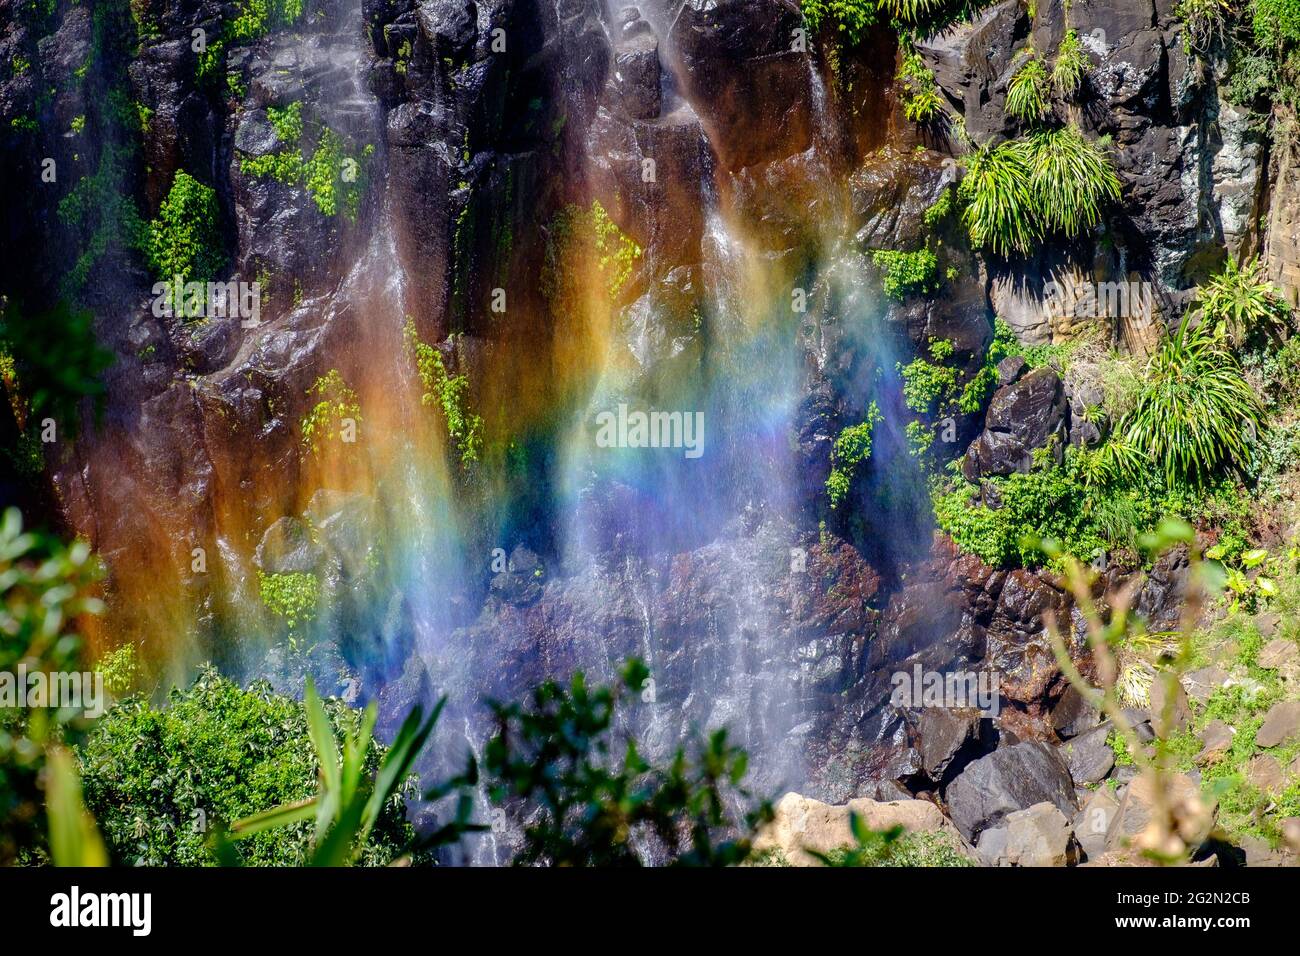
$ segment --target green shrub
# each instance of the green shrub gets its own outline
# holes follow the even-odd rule
[[[899,364],[897,368],[903,380],[903,397],[909,409],[919,414],[927,414],[935,410],[936,406],[952,399],[957,387],[958,373],[956,369],[943,364],[953,355],[954,346],[951,341],[932,338],[928,344],[930,360],[919,356],[906,366]]]
[[[238,39],[247,41],[259,39],[272,29],[292,25],[302,16],[307,0],[237,0],[235,12],[237,17],[231,24],[232,35]]]
[[[1044,539],[1059,540],[1068,551],[1089,559],[1108,545],[1087,517],[1088,497],[1079,475],[1076,457],[1068,454],[1065,467],[1036,469],[1024,474],[986,479],[1000,500],[1000,507],[995,509],[973,502],[980,488],[961,482],[952,488],[939,485],[932,498],[937,524],[964,552],[975,554],[991,566],[1036,566],[1043,560],[1037,541]]]
[[[1258,332],[1277,339],[1282,337],[1291,329],[1291,310],[1276,287],[1266,279],[1262,262],[1257,258],[1239,266],[1230,258],[1221,272],[1209,278],[1198,290],[1199,301],[1208,319],[1225,325],[1235,344],[1241,345]]]
[[[301,423],[301,439],[304,445],[317,455],[321,453],[325,442],[338,438],[340,442],[347,440],[348,435],[345,429],[350,421],[354,435],[362,420],[361,410],[356,392],[349,388],[338,369],[332,369],[319,377],[307,391],[308,396],[316,398],[316,402]]]
[[[901,302],[909,296],[937,291],[938,258],[929,247],[912,252],[889,250],[878,250],[873,253],[873,263],[883,271],[882,288],[886,295]]]
[[[205,282],[216,277],[225,265],[220,226],[220,209],[214,189],[199,182],[183,170],[178,170],[167,197],[160,207],[158,217],[150,223],[147,253],[151,268],[160,281],[173,282],[178,275],[182,282],[196,281]]]
[[[0,518],[0,673],[14,675],[21,661],[32,672],[70,672],[80,670],[82,643],[76,624],[80,615],[101,613],[102,607],[94,592],[103,570],[84,542],[67,545],[42,534],[23,530],[22,516],[16,508],[8,508]],[[67,730],[79,730],[86,721],[76,711],[45,707],[14,706],[0,706],[0,865],[40,862],[44,854],[45,836],[42,782],[49,747],[62,741]]]
[[[851,45],[859,43],[864,36],[866,29],[874,24],[877,10],[877,0],[801,0],[801,7],[805,21],[811,31],[816,32],[824,26],[835,31],[843,41]]]
[[[266,573],[258,570],[259,591],[263,605],[277,617],[283,620],[291,631],[312,621],[315,617],[320,600],[320,582],[317,575],[307,572]]]
[[[353,727],[345,731],[341,761],[328,715],[310,677],[306,681],[305,704],[309,734],[320,770],[318,791],[313,797],[278,805],[235,822],[231,831],[234,840],[243,841],[268,831],[289,829],[308,819],[314,820],[316,830],[306,865],[316,867],[339,867],[364,862],[367,845],[386,810],[402,804],[403,795],[415,784],[410,772],[436,724],[447,699],[440,699],[427,721],[417,705],[403,722],[377,768],[367,765],[378,708],[373,700]],[[458,842],[464,834],[488,828],[470,822],[473,806],[473,786],[478,780],[472,756],[467,773],[435,786],[425,797],[431,802],[453,793],[458,794],[454,817],[433,832],[407,843],[413,853]],[[238,862],[237,847],[222,833],[216,840],[216,852],[224,866]],[[412,863],[412,856],[403,853],[401,865]]]
[[[874,429],[883,419],[877,403],[872,402],[868,409],[867,418],[864,422],[843,429],[833,445],[831,456],[832,469],[826,483],[832,509],[836,508],[849,494],[853,477],[858,465],[870,459],[872,451],[872,437]]]
[[[932,230],[945,220],[954,209],[953,193],[952,189],[945,187],[936,201],[923,213],[923,221],[926,227]]]
[[[0,384],[8,394],[10,408],[16,411],[16,424],[25,427],[30,436],[37,436],[40,422],[47,416],[52,417],[64,428],[75,431],[82,401],[90,398],[98,412],[106,393],[101,374],[113,363],[114,354],[99,345],[95,335],[93,314],[88,310],[74,308],[64,301],[45,311],[27,311],[11,299],[0,314]]]
[[[622,232],[598,201],[593,201],[589,209],[570,204],[558,213],[549,227],[541,281],[542,292],[553,307],[577,311],[582,309],[580,282],[582,276],[589,267],[603,277],[606,295],[611,301],[617,297],[631,276],[637,262],[644,252],[633,239]]]
[[[1254,0],[1252,25],[1257,41],[1266,48],[1276,50],[1286,45],[1300,43],[1300,2],[1296,0]],[[1227,7],[1226,0],[1192,0],[1183,0],[1188,6]]]
[[[643,663],[629,660],[617,685],[589,687],[579,671],[567,687],[549,681],[534,691],[528,704],[493,705],[501,731],[488,743],[484,753],[485,782],[495,804],[514,803],[524,824],[524,844],[513,863],[564,866],[637,866],[651,846],[672,865],[709,866],[739,864],[750,856],[749,833],[773,816],[769,802],[756,802],[742,784],[748,768],[747,754],[729,743],[725,729],[712,732],[690,751],[680,747],[663,767],[654,766],[642,758],[634,737],[614,732],[617,710],[641,694],[650,675]]]
[[[310,798],[315,792],[319,766],[303,704],[275,693],[262,681],[244,690],[208,666],[188,689],[171,691],[165,707],[157,708],[139,697],[118,704],[98,724],[79,751],[87,807],[94,813],[116,860],[125,864],[199,866],[215,862],[208,845],[211,830],[278,805]],[[312,828],[307,820],[288,827],[253,834],[238,845],[249,865],[301,865],[312,848]],[[386,865],[403,853],[413,837],[401,799],[386,804],[360,856],[369,865]],[[338,741],[358,733],[363,715],[335,699],[324,703]],[[386,749],[371,740],[364,755],[364,768],[373,775],[382,761]]]
[[[1252,442],[1262,429],[1260,403],[1229,348],[1222,326],[1204,324],[1194,329],[1186,317],[1176,332],[1163,342],[1148,363],[1143,389],[1134,408],[1118,426],[1124,441],[1154,461],[1170,487],[1184,481],[1200,485],[1226,469],[1239,469],[1249,462]]]
[[[101,151],[98,165],[94,174],[83,176],[58,203],[57,214],[60,221],[71,233],[77,257],[60,283],[60,295],[71,298],[80,292],[97,264],[113,251],[144,251],[148,255],[150,243],[149,228],[143,223],[134,201],[127,177],[127,165],[130,155],[129,148],[105,144]]]
[[[1223,35],[1226,27],[1226,19],[1232,10],[1229,0],[1180,0],[1174,13],[1184,23],[1184,44],[1187,49],[1204,53],[1208,51],[1215,41]]]
[[[943,101],[935,78],[922,59],[915,51],[911,50],[906,53],[901,61],[898,77],[904,97],[904,112],[909,121],[920,123],[930,122],[944,111]]]

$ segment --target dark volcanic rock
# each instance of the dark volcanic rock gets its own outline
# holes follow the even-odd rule
[[[1107,739],[1111,729],[1109,724],[1103,724],[1074,738],[1060,747],[1074,784],[1080,786],[1098,783],[1108,774],[1114,765],[1114,751],[1107,745]]]
[[[717,130],[723,165],[733,169],[789,156],[807,149],[812,142],[814,122],[812,76],[807,54],[792,50],[792,38],[802,22],[799,6],[794,0],[686,0],[672,27],[672,39],[680,55],[693,101],[708,112],[703,118]]]
[[[1063,452],[1068,408],[1060,376],[1052,368],[1040,368],[996,392],[988,408],[984,431],[969,448],[963,466],[963,474],[972,482],[985,475],[1005,475],[1028,472],[1033,464],[1033,451],[1048,447],[1059,462]]]
[[[1044,802],[1051,802],[1069,818],[1073,818],[1076,808],[1073,786],[1066,766],[1053,748],[1038,742],[1025,742],[1001,749],[972,763],[948,786],[945,796],[951,818],[963,835],[972,841],[984,830],[998,825],[1007,814]]]
[[[916,48],[933,72],[940,88],[949,100],[964,116],[968,131],[979,142],[1008,135],[1014,131],[1014,121],[1005,112],[1006,83],[1011,77],[1014,54],[1029,35],[1029,18],[1020,0],[1005,0],[977,14],[970,20],[918,43]]]
[[[1000,690],[1004,696],[1018,702],[1027,703],[1038,701],[1061,673],[1043,619],[1049,611],[1059,614],[1065,605],[1064,596],[1034,573],[1019,569],[1009,573],[1001,590],[994,616],[987,629],[988,660],[1001,674]]]
[[[1062,739],[1067,740],[1091,729],[1101,723],[1102,717],[1098,709],[1089,703],[1072,683],[1066,689],[1053,709],[1051,717],[1053,728]]]

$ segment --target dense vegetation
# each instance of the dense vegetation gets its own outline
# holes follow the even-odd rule
[[[158,217],[149,224],[145,250],[151,269],[160,281],[171,282],[207,281],[216,278],[225,264],[221,237],[220,210],[214,189],[199,182],[181,169],[176,174],[167,197],[160,206]]]
[[[985,491],[957,477],[936,480],[934,499],[937,522],[961,546],[994,564],[1037,563],[1036,539],[1053,537],[1071,553],[1090,558],[1108,552],[1132,558],[1135,538],[1165,516],[1180,515],[1214,529],[1238,552],[1244,547],[1251,519],[1247,484],[1259,475],[1265,416],[1258,389],[1275,396],[1284,385],[1279,381],[1252,384],[1229,343],[1234,332],[1263,351],[1291,321],[1276,291],[1249,265],[1242,269],[1229,265],[1206,281],[1196,318],[1189,315],[1169,334],[1146,363],[1078,343],[1073,349],[1017,350],[1002,326],[990,349],[984,370],[1014,351],[1023,351],[1030,365],[1052,364],[1080,379],[1098,382],[1106,399],[1090,415],[1113,426],[1099,447],[1067,449],[1060,464],[1044,452],[1029,473],[983,479]],[[903,370],[905,395],[915,411],[928,413],[941,397],[952,404],[958,385],[956,370],[920,359]],[[978,374],[961,393],[965,398],[980,381]],[[995,499],[997,507],[973,503],[974,498]],[[1242,303],[1265,303],[1259,309]]]
[[[313,794],[320,765],[308,734],[308,715],[303,703],[273,693],[264,682],[243,689],[208,667],[186,690],[174,690],[161,708],[138,696],[120,703],[95,726],[79,753],[86,805],[98,821],[114,859],[126,865],[200,865],[212,862],[211,829]],[[305,822],[252,834],[237,844],[242,860],[249,865],[298,865],[305,861],[313,835],[310,827]],[[363,862],[384,866],[403,852],[413,837],[400,800],[386,804],[359,855]],[[340,741],[357,732],[363,715],[335,699],[324,703],[329,724]],[[364,771],[373,775],[383,760],[385,750],[371,740],[362,757]]]

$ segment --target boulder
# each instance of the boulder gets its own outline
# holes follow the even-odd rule
[[[1272,747],[1300,739],[1300,700],[1287,700],[1274,705],[1267,713],[1263,723],[1256,735],[1256,745],[1263,747]]]
[[[1182,678],[1181,682],[1189,697],[1202,704],[1206,703],[1213,693],[1223,687],[1229,676],[1227,672],[1220,667],[1213,665],[1187,672]]]
[[[1204,729],[1201,736],[1202,748],[1195,758],[1198,763],[1203,763],[1215,760],[1231,748],[1233,737],[1233,730],[1221,720],[1216,719],[1209,722]]]
[[[1005,79],[1012,71],[1013,57],[1019,44],[1028,36],[1030,25],[1024,6],[1016,0],[1004,0],[943,31],[917,42],[917,50],[934,75],[940,89],[949,102],[964,116],[967,129],[973,138],[981,143],[1008,135],[1013,131],[1014,121],[1004,110],[1006,91]]]
[[[963,836],[971,840],[988,828],[998,826],[1007,815],[1042,802],[1050,802],[1063,812],[1072,816],[1076,809],[1074,792],[1068,769],[1055,749],[1041,742],[1029,741],[1002,748],[987,756],[974,761],[948,786],[945,796],[952,819]]]
[[[1010,814],[1005,818],[1006,840],[1006,856],[1009,866],[1060,867],[1078,863],[1078,850],[1070,820],[1060,809],[1051,803],[1044,802]]]
[[[1064,602],[1062,594],[1039,576],[1018,568],[1007,575],[986,634],[988,662],[1000,673],[999,689],[1006,698],[1026,704],[1041,700],[1061,674],[1050,637],[1044,625],[1044,616],[1049,612],[1059,612]]]
[[[291,515],[277,520],[266,530],[256,550],[255,563],[266,574],[313,573],[319,568],[325,556],[324,550],[313,539],[311,530],[305,521]]]
[[[846,805],[831,805],[789,792],[776,804],[773,820],[763,826],[756,835],[753,846],[756,853],[778,850],[790,864],[798,866],[821,865],[809,851],[825,853],[856,844],[851,829],[850,815],[856,813],[870,830],[883,831],[901,826],[907,832],[940,834],[962,853],[973,860],[975,852],[966,845],[951,823],[934,804],[921,800],[903,800],[884,802],[861,798],[850,800]]]
[[[1003,358],[997,366],[998,387],[1005,387],[1015,383],[1020,379],[1029,366],[1023,356],[1015,355]]]
[[[545,576],[545,570],[537,554],[525,546],[519,544],[511,553],[505,569],[493,575],[490,585],[490,593],[508,604],[522,607],[536,603],[542,593]]]
[[[968,450],[962,468],[964,476],[973,483],[983,476],[1028,472],[1034,464],[1034,450],[1049,447],[1058,461],[1063,452],[1066,435],[1067,403],[1060,377],[1053,368],[1039,368],[995,392],[988,407],[984,430]]]
[[[1282,638],[1278,638],[1271,641],[1260,650],[1258,657],[1258,663],[1260,667],[1271,669],[1282,669],[1300,658],[1300,649],[1294,641]]]
[[[1052,726],[1061,738],[1067,740],[1099,725],[1102,721],[1102,716],[1099,710],[1089,703],[1076,687],[1071,683],[1063,693],[1051,713]]]
[[[946,708],[923,708],[916,722],[917,738],[915,746],[920,756],[924,771],[935,782],[940,781],[948,767],[967,742],[978,737],[980,717],[979,712],[974,710],[959,710]]]
[[[1158,676],[1152,683],[1150,691],[1150,713],[1153,728],[1171,733],[1184,729],[1190,725],[1192,717],[1186,693],[1180,683],[1173,682],[1171,694],[1169,690],[1169,682]]]
[[[1285,783],[1285,775],[1282,767],[1276,758],[1268,754],[1257,754],[1248,761],[1245,770],[1245,777],[1247,782],[1267,794],[1275,795],[1281,792]]]
[[[1173,774],[1169,776],[1168,803],[1179,823],[1181,837],[1192,850],[1203,843],[1213,827],[1215,808],[1203,799],[1198,783],[1186,774]],[[1153,775],[1144,773],[1136,777],[1128,786],[1107,835],[1107,850],[1120,850],[1130,846],[1133,840],[1146,829],[1151,822],[1155,803]]]
[[[1086,858],[1100,857],[1106,850],[1108,834],[1112,824],[1120,809],[1120,802],[1113,791],[1107,787],[1102,787],[1092,794],[1084,803],[1074,820],[1073,825],[1074,834]]]
[[[1060,746],[1060,752],[1064,758],[1075,785],[1086,785],[1098,783],[1107,776],[1114,765],[1114,752],[1106,742],[1112,726],[1106,723],[1076,737]]]

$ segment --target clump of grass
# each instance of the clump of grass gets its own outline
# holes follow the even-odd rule
[[[1069,29],[1066,33],[1058,49],[1052,72],[1052,81],[1061,97],[1070,98],[1077,94],[1082,85],[1083,79],[1090,67],[1090,62],[1074,29]]]
[[[1008,114],[1024,122],[1037,123],[1046,117],[1050,109],[1050,77],[1047,70],[1039,58],[1031,51],[1012,77],[1009,84],[1005,107]]]
[[[1108,158],[1100,147],[1086,140],[1077,125],[1072,124],[1059,129],[1035,133],[1030,142],[1029,157],[1032,178],[1031,187],[1035,208],[1047,231],[1057,231],[1072,237],[1100,222],[1103,204],[1120,198],[1121,185]]]
[[[973,245],[982,247],[986,246],[999,255],[1028,252],[1042,235],[1030,186],[1030,168],[1028,152],[1024,143],[1015,142],[1001,146],[976,149],[966,160],[966,174],[958,190],[966,205],[963,214]]]
[[[1043,237],[1055,233],[1071,238],[1099,224],[1105,205],[1120,198],[1121,184],[1102,146],[1088,141],[1075,124],[1056,129],[1037,131],[1026,138],[993,147],[976,148],[966,159],[967,172],[959,191],[966,204],[964,215],[972,243],[1004,256],[1030,253]]]
[[[1191,328],[1189,318],[1184,318],[1177,331],[1165,340],[1147,365],[1145,386],[1134,408],[1120,425],[1121,439],[1149,457],[1162,472],[1170,488],[1184,482],[1202,484],[1227,467],[1239,467],[1250,459],[1249,440],[1260,432],[1261,412],[1258,398],[1247,382],[1220,326]]]

